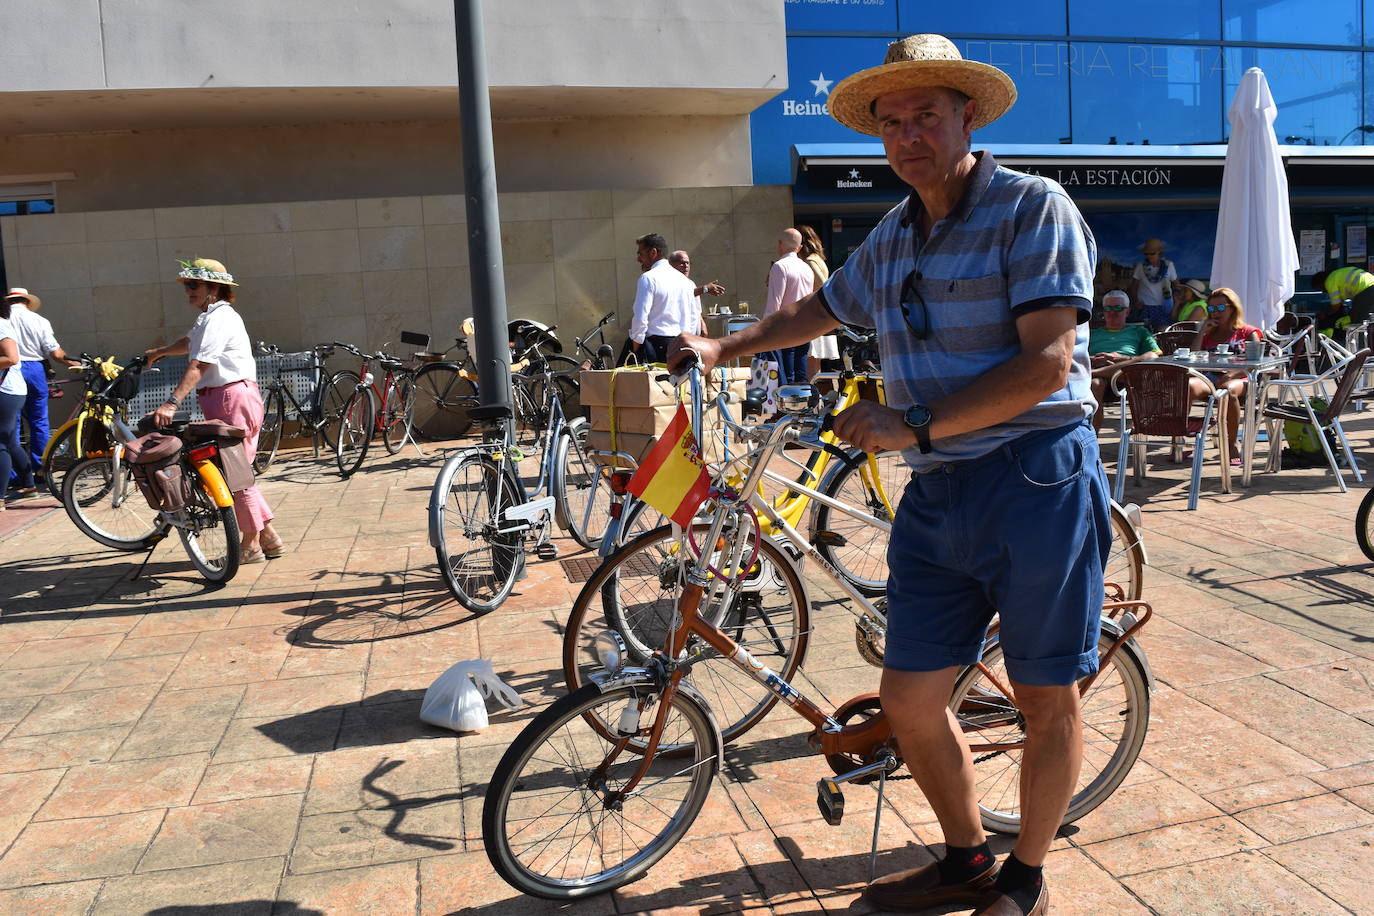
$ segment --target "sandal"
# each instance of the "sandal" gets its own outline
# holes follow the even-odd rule
[[[266,561],[266,555],[262,550],[250,549],[241,552],[240,565],[260,563]]]
[[[270,544],[266,542],[261,542],[261,551],[266,558],[271,559],[276,559],[281,557],[284,552],[284,543],[279,536],[278,539]]]
[[[1238,457],[1233,458],[1229,459],[1229,466],[1238,468],[1243,466],[1242,459]]]

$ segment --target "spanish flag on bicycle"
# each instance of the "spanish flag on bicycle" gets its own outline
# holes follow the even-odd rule
[[[695,438],[686,409],[679,403],[675,416],[628,482],[628,490],[680,526],[688,525],[709,491],[710,477],[706,469],[699,444]]]

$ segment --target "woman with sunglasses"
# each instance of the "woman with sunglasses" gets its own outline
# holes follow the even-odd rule
[[[1210,292],[1207,301],[1207,317],[1197,332],[1193,345],[1193,350],[1214,350],[1220,345],[1243,345],[1246,341],[1262,339],[1261,330],[1244,323],[1242,306],[1237,294],[1231,288],[1221,287]],[[1229,432],[1230,442],[1228,457],[1233,467],[1241,464],[1237,442],[1240,413],[1240,397],[1245,393],[1246,377],[1242,372],[1215,372],[1206,374],[1218,390],[1226,390],[1230,396],[1221,402],[1221,413]],[[1194,379],[1191,383],[1191,393],[1196,400],[1203,400],[1211,395],[1201,381]]]
[[[189,355],[188,367],[168,399],[151,414],[159,427],[169,425],[181,401],[195,389],[201,409],[207,419],[216,419],[245,430],[244,446],[249,457],[255,453],[265,407],[256,381],[256,367],[251,344],[241,317],[233,307],[236,283],[221,261],[201,258],[182,263],[177,279],[182,283],[189,305],[201,313],[186,336],[166,346],[146,350],[149,365],[168,355]],[[256,485],[233,494],[235,513],[241,533],[241,563],[254,563],[281,556],[285,545],[272,525],[273,513]]]

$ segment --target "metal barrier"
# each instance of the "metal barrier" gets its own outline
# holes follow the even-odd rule
[[[314,379],[311,372],[312,352],[305,351],[272,355],[257,355],[255,361],[259,385],[280,374],[283,384],[302,405],[310,403]],[[128,415],[135,419],[152,411],[165,402],[184,374],[188,363],[187,356],[174,356],[161,359],[153,371],[145,370],[141,377],[140,392],[129,402]],[[194,390],[183,401],[178,413],[189,410],[189,419],[194,421],[204,419]]]

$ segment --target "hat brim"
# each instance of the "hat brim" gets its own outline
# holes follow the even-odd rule
[[[41,308],[42,302],[41,298],[32,294],[8,294],[4,297],[6,302],[25,302],[28,309],[32,312],[36,312]]]
[[[978,102],[972,129],[980,129],[1007,112],[1017,99],[1017,90],[1011,78],[998,68],[977,61],[959,60],[915,60],[885,64],[856,73],[842,81],[832,90],[828,102],[831,115],[847,127],[872,136],[879,135],[877,122],[871,110],[874,102],[883,95],[912,89],[940,87],[958,90]]]

